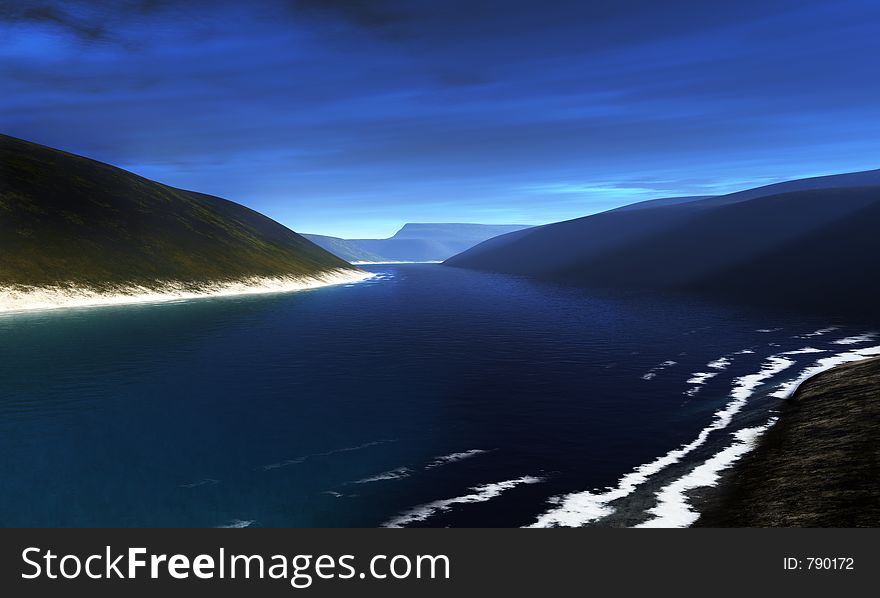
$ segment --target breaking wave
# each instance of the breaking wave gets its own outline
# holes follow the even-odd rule
[[[448,454],[449,455],[441,456],[436,458],[425,466],[425,469],[431,469],[456,462],[473,457],[474,456],[488,452],[487,450],[481,449],[472,449],[466,451]]]
[[[552,498],[550,503],[556,505],[539,516],[529,527],[577,527],[600,519],[613,513],[615,509],[609,504],[630,495],[642,484],[656,474],[669,466],[679,462],[682,458],[704,444],[712,432],[726,428],[761,384],[795,364],[795,361],[780,355],[774,355],[767,358],[758,372],[737,378],[730,394],[731,400],[720,410],[714,414],[712,422],[702,430],[693,441],[669,452],[649,463],[641,465],[620,479],[617,485],[602,492],[585,491]]]
[[[405,527],[413,523],[424,521],[437,514],[450,510],[453,506],[461,504],[469,504],[489,501],[499,496],[505,491],[523,484],[534,484],[544,481],[542,477],[524,476],[516,479],[476,486],[469,489],[472,493],[457,497],[439,500],[417,506],[401,513],[383,524],[382,527],[395,528]]]
[[[745,428],[733,433],[736,442],[722,450],[688,473],[662,488],[657,494],[658,504],[647,511],[653,518],[635,526],[648,528],[653,527],[670,528],[691,526],[699,517],[699,513],[692,508],[688,501],[687,493],[695,488],[715,486],[719,482],[721,472],[731,466],[753,448],[758,437],[776,422],[776,418],[771,418],[764,426]]]

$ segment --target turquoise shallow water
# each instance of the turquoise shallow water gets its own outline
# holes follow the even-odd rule
[[[727,402],[736,377],[759,371],[767,356],[812,345],[828,353],[848,348],[833,342],[864,330],[846,327],[799,339],[830,324],[779,314],[761,314],[674,297],[611,296],[430,264],[369,266],[379,276],[366,282],[291,294],[203,300],[169,304],[69,310],[0,316],[0,526],[378,526],[419,505],[429,505],[418,525],[520,526],[534,522],[553,496],[614,485],[627,472],[694,438]],[[648,484],[615,515],[598,524],[630,524],[643,518],[656,488]],[[779,402],[758,391],[729,429],[763,422]],[[652,481],[655,486],[683,472],[727,443],[727,430]],[[795,365],[767,382],[780,383],[815,361],[814,354],[792,356]],[[716,372],[702,384],[688,383],[696,372]],[[725,356],[730,363],[714,370],[706,365]],[[490,486],[528,476],[531,483]],[[436,503],[477,493],[479,499]]]

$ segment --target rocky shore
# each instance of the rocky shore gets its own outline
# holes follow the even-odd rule
[[[728,472],[711,495],[698,497],[704,505],[695,527],[877,527],[880,523],[880,357],[831,368],[805,381],[779,412],[779,421],[760,440],[757,447]]]

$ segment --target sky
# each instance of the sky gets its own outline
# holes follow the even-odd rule
[[[353,238],[388,237],[405,222],[545,223],[578,217],[640,200],[670,196],[719,194],[793,178],[880,168],[880,34],[880,3],[873,0],[708,2],[704,0],[522,1],[442,0],[262,0],[258,2],[133,0],[95,1],[3,0],[0,6],[0,132],[105,161],[166,184],[225,197],[257,209],[298,231]]]

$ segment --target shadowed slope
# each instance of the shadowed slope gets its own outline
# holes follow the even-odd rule
[[[798,191],[856,188],[880,186],[880,169],[867,171],[793,180],[719,196],[700,196],[665,198],[643,201],[593,215],[552,224],[533,230],[534,235],[525,243],[523,235],[507,235],[494,239],[492,243],[482,243],[447,260],[448,265],[532,275],[561,270],[575,263],[597,256],[605,251],[625,246],[631,242],[667,230],[671,230],[683,225],[698,212],[765,197]]]
[[[447,265],[527,275],[547,280],[587,286],[620,287],[698,291],[731,300],[790,305],[800,308],[832,310],[843,316],[870,311],[880,296],[880,281],[874,276],[880,257],[880,186],[797,191],[736,201],[718,202],[718,198],[632,210],[613,211],[534,229],[523,235],[500,237],[447,260]]]

